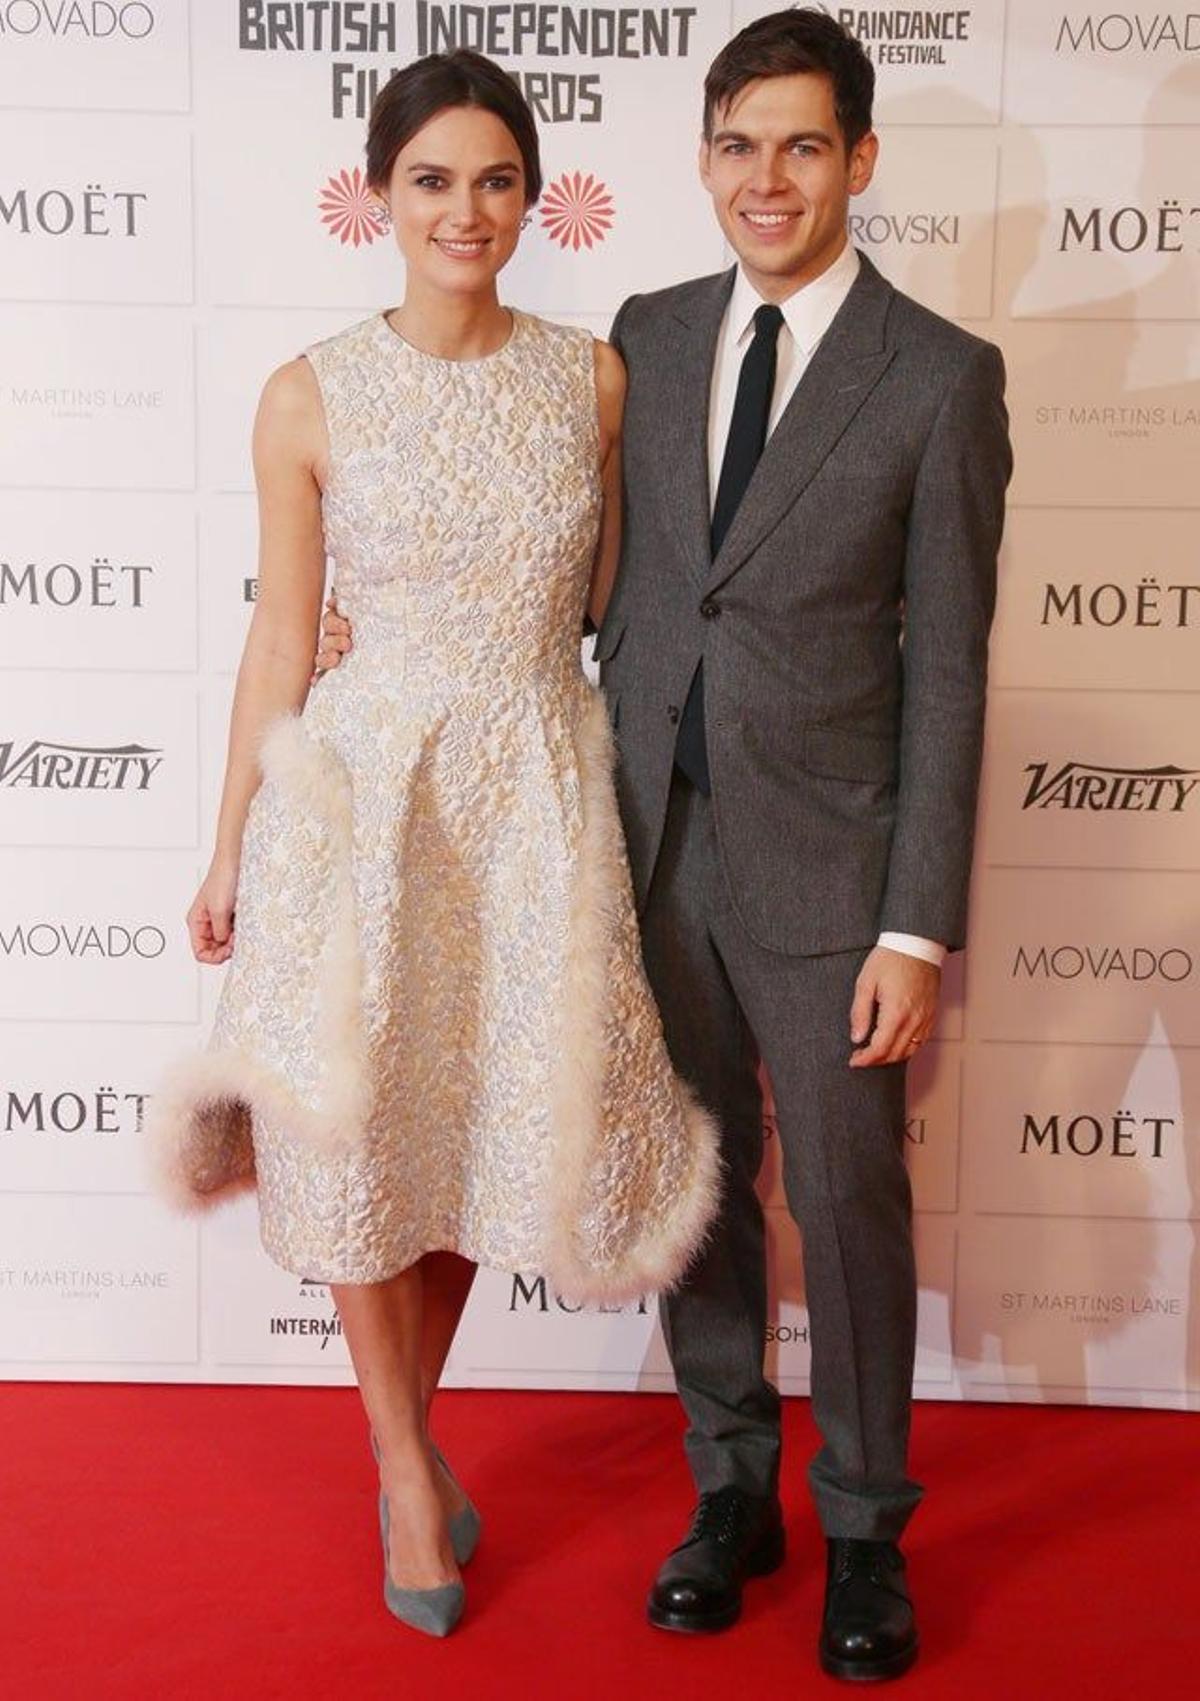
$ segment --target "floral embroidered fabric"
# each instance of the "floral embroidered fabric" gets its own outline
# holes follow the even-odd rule
[[[323,512],[339,603],[354,625],[353,653],[313,689],[303,714],[271,729],[244,842],[235,945],[208,1054],[177,1070],[157,1104],[152,1135],[165,1188],[185,1208],[208,1203],[257,1181],[263,1243],[280,1265],[317,1280],[362,1282],[386,1278],[431,1249],[450,1249],[503,1270],[541,1270],[573,1295],[627,1295],[674,1281],[701,1236],[717,1195],[716,1131],[671,1070],[645,978],[611,778],[612,752],[604,704],[583,675],[578,643],[602,501],[592,346],[590,335],[517,314],[509,343],[485,360],[452,363],[415,350],[378,315],[307,351],[322,394],[331,449]]]

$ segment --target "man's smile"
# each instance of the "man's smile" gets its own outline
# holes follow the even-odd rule
[[[737,217],[757,235],[770,237],[788,231],[801,216],[800,212],[790,211],[747,210],[740,211]]]

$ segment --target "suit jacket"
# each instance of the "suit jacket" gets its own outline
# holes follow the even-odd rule
[[[706,428],[716,338],[733,282],[733,271],[624,302],[611,333],[629,368],[624,434],[625,516],[621,567],[595,649],[619,747],[618,788],[639,905],[645,903],[662,834],[679,716],[696,664],[704,660],[707,738],[717,839],[732,902],[757,943],[789,954],[814,954],[869,946],[886,929],[959,945],[963,942],[983,729],[988,639],[1010,458],[1001,353],[894,290],[863,256],[858,279],[815,353],[765,450],[715,561],[711,554]]]

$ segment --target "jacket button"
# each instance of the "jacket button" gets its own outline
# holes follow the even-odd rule
[[[680,716],[680,711],[677,705],[672,704],[667,707],[667,717],[670,723],[674,724],[678,723]]]
[[[720,614],[720,608],[719,604],[711,600],[705,600],[700,606],[700,612],[703,618],[710,620],[715,619]]]

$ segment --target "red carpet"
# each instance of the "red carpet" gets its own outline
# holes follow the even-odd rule
[[[742,1623],[718,1638],[687,1639],[650,1630],[641,1615],[643,1593],[660,1554],[677,1539],[691,1502],[675,1401],[659,1396],[453,1393],[441,1397],[440,1438],[486,1515],[484,1542],[469,1571],[468,1619],[447,1643],[430,1643],[391,1621],[382,1605],[372,1465],[353,1390],[8,1385],[0,1398],[0,1674],[4,1694],[33,1701],[186,1698],[538,1701],[542,1698],[799,1696],[853,1692],[818,1673],[813,1652],[821,1595],[821,1548],[803,1486],[802,1464],[814,1444],[807,1403],[787,1403],[789,1560],[781,1574],[751,1587]],[[920,1404],[916,1411],[915,1470],[930,1492],[907,1542],[925,1644],[922,1662],[894,1693],[920,1699],[1182,1697],[1200,1694],[1200,1430],[1188,1414]]]

